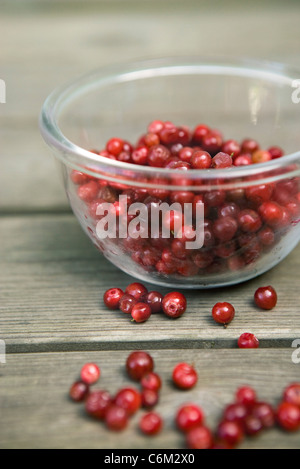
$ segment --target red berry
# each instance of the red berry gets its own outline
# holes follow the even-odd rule
[[[240,155],[241,151],[241,147],[239,143],[237,141],[233,140],[229,140],[225,142],[224,142],[222,146],[222,152],[223,152],[233,157],[233,158],[237,158]]]
[[[141,381],[141,385],[143,389],[148,389],[157,392],[160,390],[162,385],[162,381],[160,377],[157,373],[151,372],[143,376],[143,377]]]
[[[255,293],[254,297],[256,305],[260,308],[266,310],[270,310],[272,309],[276,306],[277,302],[277,294],[274,288],[270,286],[266,286],[268,287],[262,287],[258,289]]]
[[[158,292],[154,291],[150,291],[144,298],[144,300],[150,307],[153,315],[154,314],[162,312],[162,307],[163,295]]]
[[[252,164],[252,158],[250,154],[242,154],[235,158],[233,162],[234,166],[247,166]]]
[[[282,222],[284,216],[284,212],[282,207],[278,204],[275,202],[264,202],[259,208],[259,213],[262,218],[271,228],[276,227]]]
[[[268,149],[268,151],[271,155],[272,159],[276,159],[282,157],[284,155],[284,151],[279,147],[277,146],[273,146]]]
[[[295,405],[299,407],[300,409],[300,383],[293,383],[285,389],[284,394],[284,401]]]
[[[249,348],[249,349],[252,348],[252,349],[259,348],[259,342],[257,338],[253,334],[249,333],[245,333],[241,335],[238,341],[238,347],[242,349]]]
[[[143,434],[151,436],[156,435],[161,432],[163,426],[163,422],[162,419],[159,414],[153,412],[149,412],[142,417],[139,424],[139,428]]]
[[[214,444],[212,432],[206,427],[204,426],[200,426],[191,430],[187,433],[186,442],[187,448],[190,449],[208,450],[212,448]]]
[[[293,404],[287,402],[283,402],[277,410],[277,420],[279,425],[286,431],[291,432],[298,431],[300,428],[300,408]]]
[[[193,366],[186,363],[180,363],[174,368],[172,376],[174,384],[179,388],[185,390],[193,388],[196,384],[198,380],[198,376],[196,371],[194,367]]]
[[[75,170],[74,169],[71,173],[71,176],[70,176],[73,183],[77,185],[82,185],[88,182],[89,176],[79,171]]]
[[[111,288],[105,292],[104,297],[103,297],[105,305],[110,309],[115,310],[119,309],[120,303],[121,298],[123,297],[124,293],[121,289],[117,288]]]
[[[193,139],[194,143],[199,144],[201,144],[203,140],[203,138],[207,136],[211,131],[211,130],[208,126],[201,124],[196,127],[193,134]]]
[[[82,367],[81,372],[81,380],[85,383],[89,385],[95,384],[99,379],[101,373],[99,368],[96,364],[92,363],[87,363]]]
[[[127,359],[126,366],[127,372],[130,377],[134,380],[139,381],[148,373],[153,371],[154,367],[154,363],[152,357],[148,353],[141,351],[137,351],[132,353],[131,353]]]
[[[141,406],[141,396],[139,392],[135,389],[133,388],[124,388],[119,391],[115,397],[114,402],[118,407],[122,407],[127,413],[130,416],[137,412],[137,411]]]
[[[140,300],[144,295],[148,293],[148,291],[146,287],[143,284],[136,282],[127,286],[125,290],[125,293],[130,295],[134,297],[135,299]]]
[[[200,150],[197,150],[193,152],[191,160],[191,164],[194,170],[195,169],[207,169],[211,168],[212,164],[212,158],[210,154],[204,151]]]
[[[126,411],[126,410],[121,407],[115,405],[111,405],[107,410],[105,414],[105,421],[106,425],[110,430],[118,432],[123,430],[127,427],[128,423],[128,415]]]
[[[133,306],[131,313],[132,318],[135,322],[140,323],[146,322],[150,317],[152,313],[151,310],[150,306],[148,304],[139,302]]]
[[[168,159],[171,155],[170,151],[165,146],[161,145],[154,145],[156,146],[152,146],[149,150],[148,157],[148,162],[149,166],[162,168],[165,164]]]
[[[85,409],[88,414],[93,417],[100,420],[104,419],[106,412],[113,402],[111,397],[108,392],[99,390],[100,391],[93,391],[88,397],[85,403]]]
[[[241,425],[238,423],[233,421],[233,422],[224,421],[220,423],[218,427],[217,432],[218,439],[232,447],[236,447],[243,439],[244,438],[244,434]]]
[[[141,397],[142,407],[148,409],[150,409],[154,407],[158,404],[159,400],[159,395],[157,391],[150,389],[143,389],[141,393]]]
[[[212,311],[212,314],[213,318],[217,323],[225,325],[229,324],[234,319],[235,315],[235,308],[229,303],[224,302],[226,303],[217,303],[214,307]]]
[[[275,423],[275,414],[273,408],[268,403],[262,402],[256,402],[251,408],[251,415],[252,415],[260,420],[262,424],[265,429],[268,429],[273,427]]]
[[[238,215],[238,221],[240,228],[243,232],[250,233],[256,233],[262,226],[262,221],[260,217],[256,211],[250,209],[246,209],[241,211]]]
[[[248,200],[253,203],[257,205],[260,205],[265,202],[269,201],[272,195],[274,190],[274,186],[271,184],[260,184],[262,185],[254,186],[245,189],[245,194]]]
[[[99,193],[99,186],[96,181],[91,181],[87,183],[80,186],[79,187],[77,193],[78,193],[78,197],[85,202],[91,202],[95,199],[96,199]]]
[[[131,314],[133,308],[138,302],[138,300],[131,295],[127,294],[124,294],[121,299],[120,302],[119,306],[120,310],[126,314]]]
[[[106,149],[109,153],[115,156],[117,156],[122,152],[124,144],[124,141],[118,138],[112,138],[107,142]]]
[[[259,145],[255,140],[251,139],[246,139],[242,142],[241,149],[242,153],[253,153],[258,150],[260,149]]]
[[[244,386],[244,387],[239,388],[236,393],[236,402],[246,405],[246,406],[250,406],[256,403],[257,399],[256,391],[252,388],[248,386]]]
[[[235,218],[227,216],[228,217],[223,217],[216,220],[213,226],[213,232],[215,236],[218,240],[222,242],[226,242],[231,241],[234,237],[238,230],[238,223]]]
[[[81,402],[85,400],[89,393],[89,386],[85,383],[81,381],[76,381],[71,387],[69,393],[70,398],[75,402]]]
[[[176,416],[176,424],[178,429],[185,433],[191,430],[196,427],[202,426],[204,422],[204,416],[203,412],[201,408],[193,404],[186,404],[179,409]]]
[[[148,158],[149,148],[145,146],[143,146],[138,148],[133,151],[131,156],[133,163],[137,164],[138,165],[146,165]]]
[[[162,303],[163,312],[169,317],[174,319],[178,318],[184,314],[186,310],[187,306],[187,301],[184,295],[178,292],[171,292],[164,297]]]
[[[212,167],[216,169],[223,169],[231,167],[233,165],[233,161],[231,156],[225,153],[221,152],[217,154],[216,154],[212,160]]]
[[[225,411],[224,412],[223,420],[233,422],[237,422],[241,424],[245,418],[248,414],[248,410],[246,406],[243,404],[238,403],[234,403],[226,407]]]
[[[255,152],[254,152],[252,156],[252,163],[255,164],[259,164],[267,162],[271,160],[272,158],[271,154],[267,151],[259,150]]]
[[[264,428],[260,419],[252,415],[247,415],[244,420],[243,423],[243,427],[246,434],[246,435],[251,436],[255,436],[259,434]]]
[[[223,143],[222,138],[220,134],[214,131],[211,131],[210,133],[203,137],[201,145],[203,149],[212,155],[216,155],[221,150],[222,144]]]

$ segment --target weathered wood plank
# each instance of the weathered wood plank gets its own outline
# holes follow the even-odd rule
[[[235,347],[240,333],[253,332],[261,341],[261,347],[291,346],[292,341],[300,337],[300,323],[298,294],[300,258],[299,248],[276,268],[259,278],[235,287],[210,291],[187,292],[188,310],[184,316],[175,322],[162,315],[155,315],[146,323],[139,325],[132,323],[126,315],[107,310],[103,304],[102,297],[105,290],[114,286],[125,288],[133,279],[121,272],[102,257],[81,230],[74,216],[70,215],[48,215],[50,216],[0,217],[1,242],[0,247],[1,268],[0,275],[1,290],[0,295],[1,331],[0,338],[6,341],[9,352],[76,350],[129,349],[138,346],[156,348],[206,348]],[[272,284],[278,290],[279,300],[277,308],[270,312],[258,311],[253,304],[253,295],[257,286]],[[211,309],[217,301],[230,301],[235,305],[237,312],[236,319],[226,330],[215,324],[211,318]]]
[[[147,57],[194,54],[207,55],[207,38],[209,38],[209,54],[260,58],[288,62],[299,66],[299,3],[291,0],[283,3],[278,1],[255,2],[208,2],[193,0],[184,3],[172,0],[161,2],[146,1],[114,2],[59,2],[60,9],[50,1],[10,1],[3,3],[0,21],[2,36],[0,56],[1,61],[0,78],[7,82],[7,103],[0,106],[0,153],[1,161],[0,184],[0,210],[52,210],[57,207],[67,208],[66,198],[62,189],[52,160],[39,134],[37,120],[43,101],[55,87],[81,74],[103,65]],[[256,31],[264,31],[264,41]],[[272,22],[269,16],[272,9]]]
[[[165,420],[164,432],[155,438],[143,437],[137,429],[138,421],[143,412],[139,412],[131,421],[128,429],[120,436],[106,430],[102,423],[93,421],[85,416],[83,406],[72,403],[68,398],[68,389],[77,377],[81,367],[84,363],[92,361],[98,363],[102,371],[100,383],[96,386],[114,393],[123,386],[131,384],[123,370],[127,355],[122,352],[90,352],[13,355],[8,355],[6,365],[0,365],[0,389],[1,409],[0,448],[80,448],[133,449],[137,448],[174,449],[184,448],[183,436],[174,427],[174,416],[177,409],[186,402],[194,402],[203,407],[209,426],[214,430],[221,416],[224,406],[232,401],[236,390],[240,385],[250,384],[255,387],[261,400],[266,400],[274,406],[278,405],[284,388],[293,381],[299,380],[299,365],[294,365],[291,360],[291,351],[286,349],[247,351],[236,350],[210,351],[199,350],[195,351],[178,350],[175,355],[174,350],[155,350],[151,351],[156,364],[156,371],[162,376],[163,384],[159,404],[156,409]],[[260,449],[300,449],[299,433],[290,435],[283,432],[277,428],[254,439],[246,439],[241,448]],[[199,382],[192,391],[186,392],[175,390],[170,381],[172,369],[181,360],[194,363],[199,373]]]

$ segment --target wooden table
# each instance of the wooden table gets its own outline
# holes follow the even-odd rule
[[[201,1],[135,1],[66,2],[46,1],[20,2],[12,0],[3,3],[0,24],[4,45],[0,53],[1,63],[0,76],[7,84],[7,104],[0,104],[1,171],[0,176],[0,225],[1,239],[0,304],[1,316],[0,339],[6,343],[6,364],[0,363],[1,448],[184,448],[182,436],[174,429],[174,413],[179,404],[192,400],[203,406],[209,426],[215,426],[225,405],[232,401],[236,387],[251,383],[257,390],[260,398],[277,405],[284,387],[291,382],[300,380],[300,365],[292,362],[292,341],[300,337],[300,321],[298,296],[300,257],[300,246],[280,265],[260,278],[233,288],[188,293],[188,313],[175,323],[159,315],[142,325],[133,324],[122,315],[105,309],[102,302],[103,292],[113,285],[125,287],[131,280],[98,254],[83,233],[69,209],[55,165],[39,135],[37,120],[42,101],[54,87],[78,74],[105,63],[147,56],[194,53],[203,53],[251,56],[284,61],[299,65],[299,5],[295,2],[253,2],[245,7],[236,2],[217,2],[209,7]],[[134,418],[122,438],[106,431],[102,425],[85,417],[81,407],[68,402],[68,390],[85,362],[96,361],[102,368],[101,385],[112,392],[129,383],[123,370],[127,354],[134,349],[150,350],[165,382],[158,408],[165,420],[165,430],[160,437],[152,439],[142,437],[136,430],[138,417]],[[170,383],[171,369],[180,360],[193,361],[199,372],[199,384],[192,392],[175,392]],[[247,439],[241,448],[300,448],[299,434],[289,435],[275,429],[255,439]],[[215,326],[210,318],[210,308],[217,300],[232,301],[238,310],[236,320],[227,330]],[[255,288],[271,283],[278,291],[280,301],[273,312],[260,312],[251,304]],[[255,333],[261,341],[261,349],[246,351],[237,349],[237,337],[246,330]]]

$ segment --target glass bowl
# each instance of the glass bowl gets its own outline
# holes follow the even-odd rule
[[[300,131],[300,106],[297,97],[300,73],[280,64],[255,62],[243,60],[216,60],[196,58],[167,58],[101,69],[53,92],[43,106],[40,118],[41,133],[59,161],[67,194],[73,211],[82,227],[100,252],[117,267],[137,279],[164,286],[187,288],[210,288],[236,284],[255,277],[274,267],[294,249],[300,239]],[[283,148],[286,156],[263,163],[222,169],[186,171],[139,165],[107,158],[102,151],[110,139],[116,137],[135,144],[153,120],[173,122],[179,126],[188,126],[192,129],[202,123],[221,130],[226,139],[241,141],[248,138],[255,139],[264,150],[274,145]],[[163,202],[170,206],[175,200],[184,209],[184,202],[189,203],[197,197],[199,204],[199,231],[203,234],[192,248],[183,250],[169,216],[170,236],[163,237],[161,230],[151,235],[151,226],[131,225],[142,213],[134,211],[133,203],[141,203],[148,208]],[[238,221],[235,229],[228,236],[228,222],[221,221],[221,209],[229,201],[238,211],[229,218],[238,219],[237,213],[250,210],[260,218],[254,227]],[[104,202],[114,207],[110,213],[115,215],[116,225],[106,238],[103,234],[109,223],[98,225],[110,211],[109,206],[104,214],[99,207]],[[133,212],[122,217],[122,223],[118,223],[121,211],[118,202],[121,195]],[[269,212],[274,205],[280,215],[274,218]],[[159,223],[164,223],[172,211],[159,218]],[[193,213],[192,225],[197,222]]]

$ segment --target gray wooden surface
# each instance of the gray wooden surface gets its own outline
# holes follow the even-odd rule
[[[0,448],[99,448],[137,447],[182,448],[182,439],[172,426],[175,407],[186,400],[195,400],[206,409],[209,424],[215,425],[223,406],[230,401],[237,386],[249,383],[256,387],[261,397],[276,404],[285,385],[300,378],[300,365],[292,362],[292,341],[300,337],[300,322],[298,293],[300,253],[299,247],[280,265],[260,278],[234,288],[204,292],[187,292],[189,308],[186,315],[178,321],[171,321],[161,316],[153,317],[148,323],[138,326],[119,313],[109,312],[103,307],[102,296],[105,289],[113,285],[123,287],[132,280],[108,263],[90,244],[70,211],[54,161],[39,134],[38,117],[43,101],[54,87],[101,65],[148,57],[187,54],[239,56],[279,61],[299,66],[299,20],[300,6],[298,1],[210,2],[189,0],[182,2],[172,0],[106,1],[33,1],[1,0],[1,22],[0,78],[7,84],[7,104],[0,104],[0,260],[0,339],[6,342],[7,364],[0,364],[0,407],[1,411]],[[128,352],[136,348],[151,350],[165,382],[159,409],[167,421],[165,431],[159,438],[145,439],[136,432],[136,419],[120,439],[83,416],[81,409],[68,401],[67,390],[84,362],[96,360],[103,370],[103,385],[113,391],[127,381],[120,369]],[[169,386],[170,370],[179,359],[193,360],[199,370],[200,378],[198,387],[191,393],[174,392]],[[245,441],[243,448],[300,448],[299,435],[290,435],[274,430],[257,439]],[[260,312],[253,305],[253,293],[258,286],[272,283],[280,293],[278,306],[273,312]],[[237,308],[237,318],[227,330],[215,325],[210,318],[210,308],[218,300],[231,300]],[[238,336],[246,330],[255,333],[262,342],[259,351],[239,351],[236,346]]]

